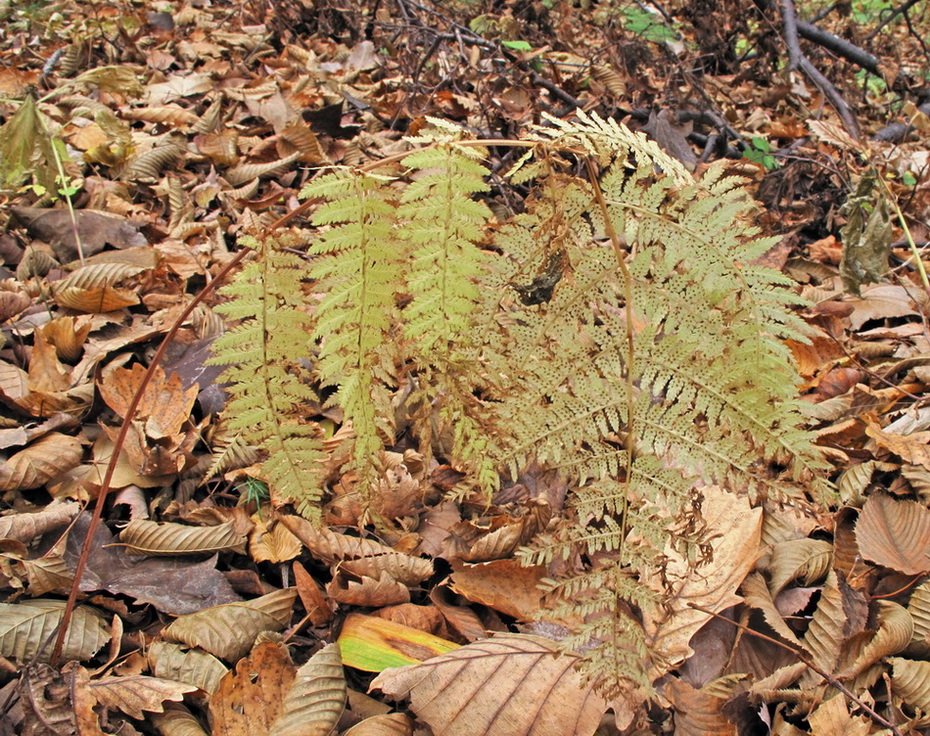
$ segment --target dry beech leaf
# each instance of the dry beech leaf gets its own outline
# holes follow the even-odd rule
[[[46,599],[31,599],[15,604],[0,603],[0,655],[25,663],[38,655],[40,662],[48,661],[52,647],[45,646],[46,642],[56,631],[61,620],[66,602]],[[109,628],[103,616],[93,609],[79,605],[74,611],[64,643],[63,659],[82,661],[91,658],[110,638]]]
[[[43,335],[48,342],[54,345],[60,358],[69,361],[76,361],[81,355],[85,341],[92,328],[91,321],[87,318],[82,318],[83,322],[79,327],[77,318],[68,316],[55,319],[45,325],[41,330]]]
[[[298,669],[293,683],[284,700],[282,712],[271,729],[270,736],[329,736],[334,730],[344,710],[347,697],[347,689],[338,644],[332,643],[325,646],[312,656],[308,662]]]
[[[183,705],[175,704],[167,704],[163,713],[153,714],[151,718],[153,724],[162,736],[210,736],[202,727],[198,719]]]
[[[109,676],[90,681],[89,689],[97,703],[111,710],[119,710],[134,718],[141,719],[145,717],[145,712],[162,712],[164,701],[182,701],[185,693],[195,692],[197,688],[192,685],[162,678],[139,675],[133,676]]]
[[[871,640],[859,653],[852,665],[841,672],[841,677],[851,679],[857,676],[870,666],[891,654],[896,654],[904,650],[909,644],[912,638],[914,626],[910,613],[902,606],[892,601],[878,600],[878,628]]]
[[[249,553],[253,560],[257,562],[267,561],[277,563],[291,560],[299,556],[303,550],[303,545],[284,525],[275,523],[269,532],[266,522],[254,515],[252,519],[255,525],[249,535]]]
[[[32,304],[32,300],[25,294],[12,291],[0,291],[0,322],[4,322],[21,313]]]
[[[177,644],[163,641],[157,641],[152,643],[147,652],[147,657],[151,671],[155,676],[192,685],[208,693],[213,693],[228,670],[215,656],[198,649],[186,649]]]
[[[119,535],[120,542],[126,546],[126,552],[149,555],[184,555],[198,553],[212,553],[229,550],[244,553],[246,537],[236,530],[234,522],[230,521],[214,526],[195,526],[166,522],[156,522],[139,519],[130,522]]]
[[[930,469],[930,431],[915,432],[906,435],[883,431],[876,423],[868,422],[866,428],[866,434],[874,440],[878,446],[900,457],[909,463],[922,466]]]
[[[664,692],[675,709],[675,736],[703,736],[710,733],[716,736],[737,736],[737,726],[728,720],[721,710],[727,699],[707,693],[706,688],[696,689],[686,682],[677,678],[672,678],[666,685]]]
[[[413,723],[404,713],[391,713],[372,716],[360,722],[345,732],[344,736],[411,736],[413,732]]]
[[[393,549],[374,541],[337,533],[325,528],[318,528],[305,519],[295,516],[283,516],[278,520],[283,524],[304,544],[317,559],[330,564],[337,560],[347,560],[382,555],[397,554]]]
[[[911,616],[913,622],[912,645],[921,653],[930,654],[930,581],[926,581],[916,588],[912,594],[908,603],[907,609]]]
[[[227,661],[235,661],[247,654],[259,633],[267,631],[281,631],[291,619],[296,589],[290,588],[273,592],[252,600],[219,605],[195,613],[180,617],[162,631],[166,639],[201,648]]]
[[[139,296],[133,291],[110,286],[103,286],[84,289],[75,287],[57,289],[54,293],[55,299],[59,306],[87,313],[100,314],[140,304]]]
[[[774,604],[769,588],[761,574],[751,572],[741,584],[740,588],[747,604],[752,607],[761,611],[766,621],[776,633],[790,643],[801,646],[800,642],[793,631],[788,626]]]
[[[516,560],[503,559],[473,565],[457,560],[452,561],[451,589],[470,601],[486,605],[521,621],[530,621],[537,617],[541,607],[542,595],[540,584],[546,573],[546,568],[542,566],[526,567]]]
[[[14,539],[25,543],[32,542],[48,532],[60,529],[67,525],[81,510],[81,505],[77,503],[63,503],[50,505],[43,510],[33,513],[21,513],[0,518],[0,539]]]
[[[670,592],[644,611],[644,627],[654,662],[664,663],[660,666],[670,668],[692,655],[689,640],[713,615],[690,607],[692,603],[717,613],[743,600],[734,592],[754,565],[760,553],[762,510],[750,508],[748,499],[714,486],[703,488],[704,498],[702,513],[706,526],[706,534],[713,551],[713,560],[694,571],[690,562],[672,548],[665,551],[669,560],[665,570]],[[660,592],[664,589],[658,574],[653,586]]]
[[[863,507],[856,525],[856,536],[860,552],[864,559],[908,575],[920,575],[930,571],[930,510],[915,501],[897,501],[885,494],[877,494],[869,498]]]
[[[146,267],[116,262],[103,262],[87,265],[79,268],[63,279],[55,283],[55,288],[66,289],[70,288],[87,290],[97,287],[112,285],[143,272]]]
[[[358,583],[338,572],[326,587],[326,592],[331,598],[339,603],[375,608],[409,602],[410,598],[409,588],[395,580],[384,571],[378,579],[363,577]]]
[[[80,440],[74,437],[57,433],[52,433],[41,438],[24,449],[14,454],[0,466],[0,490],[5,491],[37,488],[73,469],[80,463],[83,453],[83,449]]]
[[[807,717],[811,728],[811,736],[866,736],[871,733],[873,724],[870,719],[864,716],[850,716],[845,697],[838,693],[817,707],[815,711]]]
[[[843,609],[842,595],[839,589],[837,575],[832,570],[828,575],[811,621],[802,641],[804,647],[809,653],[814,664],[827,673],[834,674],[839,656],[843,651],[843,645],[845,641],[844,631],[846,623],[846,616]],[[809,669],[804,675],[804,680],[809,684],[820,683],[821,676]]]
[[[833,545],[823,540],[805,538],[786,541],[773,546],[765,569],[769,574],[771,596],[776,596],[791,582],[800,581],[802,585],[810,585],[823,579],[829,570],[832,563]]]
[[[314,626],[323,626],[333,619],[333,611],[323,594],[317,582],[297,560],[293,564],[295,584],[304,607]]]
[[[434,570],[432,560],[391,552],[393,553],[344,561],[339,564],[339,568],[361,577],[365,576],[375,578],[380,577],[381,573],[386,573],[393,579],[408,586],[415,586],[433,575]]]
[[[892,686],[892,691],[896,697],[901,699],[913,709],[918,709],[924,713],[930,713],[930,661],[916,661],[895,657],[891,657],[888,661],[892,668],[891,680]]]
[[[579,658],[570,654],[557,655],[558,643],[540,637],[516,634],[501,634],[414,665],[385,670],[370,684],[392,698],[409,698],[412,710],[436,732],[446,736],[503,736],[513,734],[531,734],[535,736],[589,736],[596,731],[608,704],[589,686],[584,686],[575,666]]]

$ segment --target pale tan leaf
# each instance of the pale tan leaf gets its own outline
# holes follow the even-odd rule
[[[797,580],[803,585],[810,585],[823,579],[829,570],[832,563],[833,545],[823,540],[806,538],[786,541],[774,546],[770,553],[769,560],[765,568],[770,577],[770,589],[773,597],[778,595],[786,585]]]
[[[926,653],[930,653],[930,581],[926,581],[914,590],[908,603],[907,609],[911,616],[913,623],[912,644]]]
[[[344,736],[412,736],[413,730],[413,723],[404,713],[390,713],[368,717],[345,732]]]
[[[665,693],[675,709],[675,736],[703,736],[707,734],[718,736],[737,736],[736,725],[728,720],[721,710],[726,701],[724,698],[716,697],[704,691],[704,689],[698,690],[680,679],[673,678],[666,684]]]
[[[374,541],[337,533],[325,528],[318,528],[302,517],[294,516],[284,516],[279,519],[311,552],[315,557],[327,563],[331,563],[337,560],[346,560],[381,555],[396,554],[393,549]]]
[[[277,523],[269,530],[264,521],[253,516],[255,527],[249,534],[249,553],[254,561],[258,562],[267,561],[277,563],[291,560],[299,556],[303,550],[303,545],[284,525]]]
[[[50,552],[41,557],[33,559],[24,559],[20,561],[26,572],[29,585],[28,590],[31,595],[37,597],[52,592],[64,592],[69,589],[73,581],[73,573],[61,554]]]
[[[872,732],[872,723],[870,719],[864,716],[854,717],[850,715],[845,699],[841,694],[837,693],[817,708],[808,718],[811,728],[811,736],[866,736]]]
[[[768,702],[780,700],[779,696],[772,697],[772,693],[779,693],[792,685],[809,670],[806,664],[800,662],[776,669],[772,674],[751,685],[750,692],[754,697],[758,697]]]
[[[187,708],[182,705],[170,703],[165,706],[165,712],[151,715],[151,720],[162,736],[210,736],[203,728],[198,720]]]
[[[914,629],[914,623],[907,609],[893,601],[878,600],[878,628],[872,639],[861,651],[853,664],[841,673],[844,678],[854,678],[868,667],[889,655],[903,651],[911,641]]]
[[[265,163],[251,163],[241,164],[226,171],[224,177],[234,187],[241,185],[251,180],[280,174],[285,172],[290,165],[302,157],[301,151],[297,151],[278,160]]]
[[[809,627],[802,640],[805,648],[810,654],[814,664],[831,675],[835,671],[837,660],[843,649],[846,616],[843,610],[842,599],[835,571],[831,571],[828,575]],[[808,671],[805,676],[809,680],[815,679],[819,682],[820,676]]]
[[[340,603],[374,608],[410,602],[410,592],[406,586],[396,581],[387,573],[383,572],[377,580],[369,577],[363,577],[357,582],[349,579],[343,574],[338,574],[326,585],[326,592],[334,600]]]
[[[183,555],[195,553],[212,553],[229,550],[244,553],[246,536],[236,530],[234,522],[230,521],[214,526],[199,527],[167,522],[156,522],[139,519],[130,522],[119,535],[120,540],[126,547],[126,552],[148,555]]]
[[[199,647],[227,661],[237,661],[250,650],[257,636],[264,631],[278,631],[284,628],[291,619],[293,604],[297,594],[296,589],[290,588],[273,592],[252,600],[215,606],[192,614],[180,617],[162,631],[166,639]]]
[[[395,580],[408,586],[415,586],[430,577],[434,572],[432,560],[399,553],[387,554],[344,561],[339,564],[340,569],[348,571],[356,575],[378,578],[382,572],[386,573]]]
[[[473,643],[419,664],[385,670],[370,684],[392,698],[409,698],[412,710],[436,732],[446,736],[502,736],[512,734],[531,734],[535,736],[591,736],[595,731],[608,704],[591,688],[584,686],[574,666],[579,658],[570,654],[556,655],[559,649],[555,642],[540,637],[515,634],[501,634],[493,638]]]
[[[930,713],[930,661],[916,661],[894,657],[887,660],[892,668],[891,680],[893,693],[914,709],[918,709],[924,713]]]
[[[748,605],[761,611],[766,621],[779,636],[798,646],[802,645],[793,631],[788,626],[774,604],[770,591],[762,575],[758,573],[751,573],[743,582],[740,588],[745,600]]]
[[[166,123],[176,127],[187,125],[192,126],[199,122],[200,118],[194,113],[176,105],[156,105],[147,107],[122,109],[120,113],[123,118],[134,120],[140,120],[152,123]]]
[[[78,438],[58,433],[51,433],[40,439],[13,455],[0,466],[0,491],[19,490],[37,488],[73,469],[80,463],[83,453],[82,445]]]
[[[762,510],[751,508],[746,497],[713,486],[705,488],[702,512],[706,526],[706,538],[713,549],[713,559],[695,571],[691,562],[669,546],[665,553],[669,560],[663,572],[669,583],[669,593],[659,597],[658,601],[644,610],[644,627],[650,651],[654,653],[653,661],[663,663],[664,671],[655,673],[657,677],[692,654],[689,642],[692,636],[717,613],[741,601],[735,591],[754,565],[760,553]],[[657,573],[651,584],[660,594],[665,588],[661,583],[661,575]],[[710,613],[691,608],[692,603],[707,609]]]
[[[88,289],[74,288],[60,288],[54,291],[55,300],[60,306],[87,313],[100,314],[135,305],[140,302],[138,295],[133,291],[112,286],[102,286]]]
[[[151,671],[155,676],[192,685],[211,694],[215,691],[220,681],[228,670],[217,658],[207,652],[196,649],[187,650],[177,644],[163,641],[156,641],[148,649],[147,656]]]
[[[296,677],[284,701],[282,713],[271,729],[269,736],[327,736],[332,733],[345,707],[347,694],[345,680],[338,645],[333,643],[325,646],[297,671]]]
[[[112,285],[143,272],[147,268],[129,264],[114,262],[106,262],[83,266],[65,278],[55,283],[55,289],[79,289],[86,290],[104,286]]]
[[[26,543],[32,542],[48,532],[63,528],[81,511],[81,505],[77,503],[62,503],[48,506],[44,509],[35,513],[19,513],[15,515],[0,518],[0,539],[13,539]]]
[[[46,599],[34,599],[14,604],[0,603],[0,655],[25,663],[38,655],[39,661],[48,662],[52,647],[43,646],[48,638],[54,634],[61,620],[66,602]],[[63,659],[82,661],[91,658],[109,639],[109,628],[103,616],[93,609],[79,605],[73,613],[64,644]]]
[[[541,582],[546,575],[545,566],[528,566],[515,559],[502,559],[473,565],[457,560],[452,561],[453,573],[450,577],[452,590],[472,602],[481,603],[521,621],[530,621],[538,618],[542,604]]]
[[[90,681],[89,686],[98,704],[112,710],[119,710],[137,719],[144,719],[146,711],[159,713],[164,711],[163,701],[183,701],[184,694],[196,691],[196,686],[162,678],[139,675],[132,676],[110,676]]]
[[[869,498],[863,508],[856,526],[856,535],[860,552],[864,559],[909,575],[919,575],[930,571],[930,510],[914,501],[897,501],[884,494],[878,494]]]

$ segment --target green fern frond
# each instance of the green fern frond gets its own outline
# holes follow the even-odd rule
[[[316,290],[323,295],[315,310],[312,338],[320,342],[316,370],[323,386],[336,386],[337,390],[327,403],[341,407],[355,431],[354,459],[357,469],[369,469],[372,456],[383,449],[385,436],[393,439],[392,416],[388,386],[393,384],[396,359],[390,347],[398,318],[394,297],[401,283],[405,254],[404,245],[396,236],[396,196],[388,178],[351,170],[338,170],[313,180],[302,191],[302,197],[323,197],[326,201],[313,215],[313,224],[318,227],[330,225],[311,245],[308,252],[316,257],[310,269],[310,276],[316,280]]]
[[[299,257],[282,249],[279,240],[243,238],[242,245],[255,249],[259,258],[246,264],[236,280],[220,291],[229,300],[216,307],[217,311],[240,323],[215,340],[211,363],[229,366],[223,374],[230,394],[226,409],[227,424],[230,431],[239,433],[244,443],[258,447],[268,455],[263,465],[264,477],[277,503],[294,502],[301,513],[313,518],[319,515],[317,507],[322,485],[319,468],[322,455],[319,428],[306,422],[298,409],[318,401],[298,360],[310,354],[310,317],[303,309],[302,280],[305,264]]]

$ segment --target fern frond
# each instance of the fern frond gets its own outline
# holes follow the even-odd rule
[[[355,431],[354,459],[357,469],[369,468],[372,455],[383,448],[383,436],[393,439],[392,416],[388,387],[394,380],[395,355],[390,348],[398,317],[394,296],[402,282],[402,269],[405,258],[404,244],[396,237],[396,195],[389,185],[390,179],[352,170],[338,170],[313,180],[302,191],[302,197],[323,197],[327,201],[314,213],[313,224],[317,226],[332,225],[311,244],[308,252],[319,257],[312,264],[309,275],[317,280],[316,289],[324,296],[314,311],[313,337],[320,345],[316,370],[323,385],[338,387],[327,405],[340,405]]]
[[[262,466],[275,503],[295,502],[300,513],[312,518],[318,517],[317,503],[320,497],[322,482],[318,468],[323,457],[318,427],[306,423],[300,409],[318,400],[298,360],[310,354],[310,317],[302,308],[302,281],[305,264],[298,256],[283,250],[279,240],[244,238],[242,244],[256,250],[260,258],[246,264],[236,280],[220,291],[229,301],[217,306],[215,310],[240,323],[214,341],[211,363],[229,366],[224,373],[230,395],[226,409],[229,431],[240,433],[243,443],[258,447],[269,455]]]

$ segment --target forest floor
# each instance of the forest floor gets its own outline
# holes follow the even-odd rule
[[[930,470],[930,291],[922,262],[930,236],[930,11],[927,3],[860,0],[823,4],[739,0],[446,2],[331,0],[164,0],[157,2],[65,0],[53,3],[0,2],[0,318],[4,337],[0,360],[0,546],[0,733],[343,734],[529,735],[930,733]],[[476,139],[517,139],[549,115],[568,120],[579,110],[622,121],[697,173],[722,158],[764,207],[758,224],[781,241],[764,260],[796,282],[813,339],[792,344],[812,425],[839,494],[834,506],[768,507],[755,537],[728,538],[715,559],[725,593],[693,601],[710,609],[681,644],[691,654],[657,677],[649,700],[639,691],[603,701],[569,669],[552,670],[543,626],[542,569],[521,566],[513,545],[495,553],[488,537],[524,527],[529,507],[514,493],[484,506],[455,499],[459,470],[437,460],[425,468],[415,447],[392,446],[381,514],[394,520],[393,530],[360,529],[350,473],[332,482],[321,532],[268,499],[258,455],[224,430],[221,368],[208,363],[211,341],[226,328],[212,294],[188,316],[181,313],[242,247],[236,241],[300,206],[298,193],[322,166],[359,166],[401,152],[430,117],[455,123]],[[376,673],[448,653],[447,665],[405,684]],[[559,480],[543,474],[523,480],[552,501],[553,516],[571,513]],[[492,632],[505,634],[469,671],[462,654]],[[171,337],[146,389],[142,380],[160,342]],[[341,416],[322,411],[338,450]],[[58,636],[69,593],[82,602]],[[143,396],[135,422],[127,419],[136,392]],[[506,166],[501,150],[492,149],[492,169]]]

